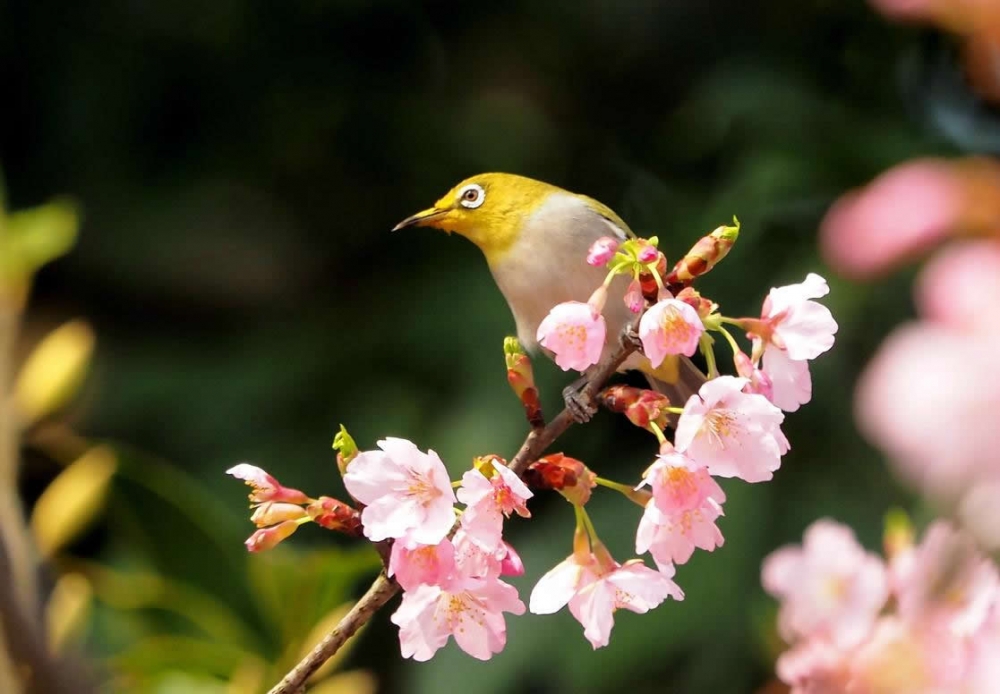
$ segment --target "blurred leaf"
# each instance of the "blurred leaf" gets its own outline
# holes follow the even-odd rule
[[[116,666],[123,671],[140,675],[162,671],[179,670],[187,673],[211,675],[226,679],[250,654],[236,646],[225,642],[174,635],[149,637],[140,640],[126,651],[112,659]]]
[[[19,275],[29,275],[45,264],[67,253],[75,243],[79,224],[79,211],[77,205],[69,199],[60,198],[38,207],[11,213],[6,218],[3,233],[0,237],[0,268]]]
[[[182,617],[200,629],[206,636],[220,643],[226,643],[248,648],[259,648],[261,643],[242,618],[227,608],[224,603],[193,586],[182,584],[151,572],[134,572],[118,571],[95,564],[86,564],[86,572],[90,577],[97,597],[104,602],[121,610],[158,609],[168,611]]]
[[[88,579],[82,573],[67,573],[58,578],[45,607],[45,620],[50,649],[55,653],[63,651],[67,644],[76,640],[87,622],[91,608],[93,596],[93,590]]]
[[[47,335],[34,349],[21,369],[15,388],[15,398],[25,427],[62,408],[76,393],[83,381],[90,365],[95,343],[95,335],[89,324],[78,319],[67,322]]]
[[[363,670],[355,670],[338,674],[308,689],[309,694],[375,694],[378,690],[378,680],[374,673]]]
[[[90,525],[103,508],[110,484],[117,467],[116,455],[109,447],[101,445],[92,448],[64,469],[43,492],[32,511],[30,522],[37,546],[44,557],[51,557]]]

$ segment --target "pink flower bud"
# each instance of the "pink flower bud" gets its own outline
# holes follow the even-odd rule
[[[316,524],[324,528],[341,532],[350,535],[361,536],[362,530],[360,515],[358,511],[349,505],[339,500],[326,496],[321,496],[306,507],[305,512]]]
[[[288,520],[274,526],[257,530],[244,542],[249,552],[258,552],[271,549],[294,533],[299,526],[299,522]]]
[[[253,490],[249,496],[251,503],[257,504],[269,501],[287,502],[294,504],[303,504],[308,502],[309,498],[302,491],[282,486],[275,478],[259,467],[243,463],[230,468],[226,472],[238,479],[245,481]]]
[[[636,313],[640,313],[645,305],[645,299],[643,295],[641,283],[637,280],[633,280],[629,285],[624,296],[624,302],[631,312]]]
[[[617,240],[610,237],[602,237],[593,243],[589,250],[587,258],[587,263],[595,267],[604,265],[613,258],[618,248],[619,244]]]
[[[637,257],[639,261],[644,264],[648,264],[652,263],[658,259],[659,253],[658,249],[654,246],[646,244],[642,246],[638,252]]]
[[[509,543],[503,541],[502,545],[506,549],[506,553],[501,561],[500,567],[502,576],[520,576],[524,574],[525,568],[519,555]]]
[[[251,521],[259,528],[277,524],[284,521],[291,520],[296,520],[306,517],[306,511],[301,506],[284,502],[265,502],[257,507],[251,517]]]

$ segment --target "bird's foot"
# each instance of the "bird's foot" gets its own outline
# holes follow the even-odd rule
[[[641,352],[643,346],[635,325],[631,323],[628,323],[620,334],[619,340],[622,347],[631,348]]]
[[[588,382],[586,378],[582,378],[564,389],[562,393],[566,407],[569,411],[574,421],[578,423],[586,423],[591,419],[598,409],[593,397],[586,390],[586,386]]]

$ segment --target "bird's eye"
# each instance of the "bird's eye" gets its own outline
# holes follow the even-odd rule
[[[459,201],[462,206],[471,209],[477,208],[484,202],[485,196],[485,192],[483,188],[477,184],[469,184],[462,189],[459,194]]]

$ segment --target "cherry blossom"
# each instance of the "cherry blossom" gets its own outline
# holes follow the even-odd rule
[[[679,355],[692,356],[697,349],[700,337],[704,331],[704,326],[695,309],[685,302],[668,297],[658,302],[647,310],[641,318],[638,330],[644,353],[654,367],[658,367],[668,355]]]
[[[451,541],[447,538],[435,545],[417,545],[408,546],[404,541],[396,541],[393,545],[387,570],[388,575],[395,578],[404,591],[414,590],[419,584],[447,585],[452,579],[456,569],[455,549]]]
[[[590,304],[576,301],[560,303],[552,309],[539,325],[536,338],[541,345],[553,353],[556,364],[564,370],[583,371],[599,361],[606,340],[606,324],[603,315]]]
[[[544,575],[533,589],[529,602],[530,612],[537,614],[551,614],[568,605],[570,612],[584,628],[584,635],[595,649],[608,645],[614,622],[613,613],[619,608],[642,614],[656,607],[668,597],[683,600],[683,592],[672,579],[672,572],[658,572],[644,565],[640,559],[634,559],[618,565],[599,543],[595,553],[577,551]]]
[[[493,462],[483,467],[467,471],[462,477],[462,485],[457,494],[458,500],[467,505],[461,517],[462,526],[471,538],[488,550],[496,549],[500,544],[504,518],[514,512],[523,517],[531,517],[525,503],[533,494],[518,476],[501,463]]]
[[[814,273],[809,273],[804,282],[771,289],[764,303],[761,319],[765,339],[776,347],[785,351],[790,359],[798,360],[813,359],[832,347],[838,326],[828,308],[812,300],[829,294],[829,288],[825,279]]]
[[[405,538],[409,541],[432,546],[444,539],[455,520],[454,510],[455,496],[444,464],[434,451],[422,452],[409,440],[389,437],[377,443],[381,450],[360,452],[350,464],[344,476],[345,486],[354,498],[366,505],[361,516],[365,536],[374,542],[390,538]]]
[[[688,400],[678,421],[674,443],[677,449],[699,464],[706,466],[710,474],[725,477],[738,477],[748,482],[769,481],[780,464],[780,458],[791,447],[779,427],[785,416],[762,395],[742,392],[749,382],[746,378],[721,376],[704,383],[698,393]]]
[[[419,661],[428,661],[453,635],[458,646],[467,653],[480,660],[487,660],[503,649],[506,643],[506,625],[504,613],[524,614],[525,608],[514,587],[496,579],[478,579],[460,578],[444,586],[423,584],[405,592],[400,606],[391,617],[391,621],[400,627],[399,634],[402,656]]]

